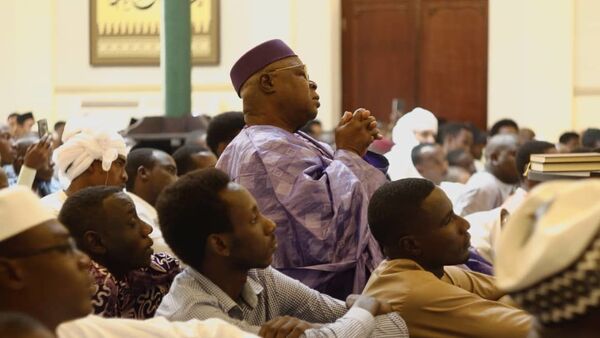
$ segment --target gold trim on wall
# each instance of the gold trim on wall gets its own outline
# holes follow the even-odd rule
[[[163,86],[159,85],[64,85],[60,86],[54,86],[54,94],[83,94],[106,93],[117,93],[150,92],[152,93],[157,92],[161,92]],[[223,83],[221,84],[200,84],[192,85],[192,92],[230,92],[235,93],[230,83]]]
[[[90,62],[91,66],[160,66],[160,53],[161,43],[159,34],[161,25],[162,7],[162,0],[89,0],[89,10]],[[191,8],[191,48],[193,65],[215,65],[219,63],[220,53],[220,0],[189,0]]]
[[[574,96],[600,96],[600,87],[574,87],[573,94],[574,92]]]

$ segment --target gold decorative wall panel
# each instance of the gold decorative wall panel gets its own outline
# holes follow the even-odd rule
[[[137,66],[160,65],[160,28],[161,24],[162,0],[90,0],[90,63],[94,66]],[[191,37],[192,61],[194,65],[215,64],[219,63],[219,0],[190,0],[191,12]]]

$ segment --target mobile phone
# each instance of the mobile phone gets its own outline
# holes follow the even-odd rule
[[[46,135],[47,133],[48,135],[48,124],[46,119],[41,119],[37,121],[38,127],[38,134],[40,139]]]

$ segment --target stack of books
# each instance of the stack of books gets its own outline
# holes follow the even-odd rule
[[[595,177],[600,176],[600,153],[568,153],[566,154],[533,154],[530,158],[530,162],[527,175],[529,179],[536,180],[545,180],[563,178],[578,178]]]

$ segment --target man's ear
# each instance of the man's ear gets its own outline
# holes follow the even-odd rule
[[[499,152],[497,151],[493,151],[495,152],[490,153],[489,157],[490,161],[490,163],[492,166],[496,166],[498,164]]]
[[[231,252],[231,244],[232,242],[228,235],[221,234],[210,234],[207,239],[207,249],[217,255],[226,257],[230,256]]]
[[[417,257],[421,256],[422,252],[422,250],[420,244],[414,237],[409,235],[410,236],[404,236],[399,239],[398,243],[398,247],[405,253],[411,256],[412,257]]]
[[[217,152],[219,155],[223,153],[228,144],[229,143],[223,142],[219,142],[217,146]],[[217,155],[216,153],[215,155]]]
[[[148,181],[150,176],[150,171],[142,165],[140,165],[137,169],[137,177],[138,177],[144,181]]]
[[[273,80],[272,76],[268,74],[261,74],[258,80],[258,86],[263,93],[268,94],[274,93],[275,91]]]
[[[16,261],[6,258],[0,257],[0,285],[13,290],[17,290],[22,289],[25,285],[24,276],[24,272],[22,268]]]
[[[85,232],[82,237],[82,248],[83,250],[95,255],[102,255],[106,254],[107,250],[103,239],[100,234],[95,231],[90,231]]]

